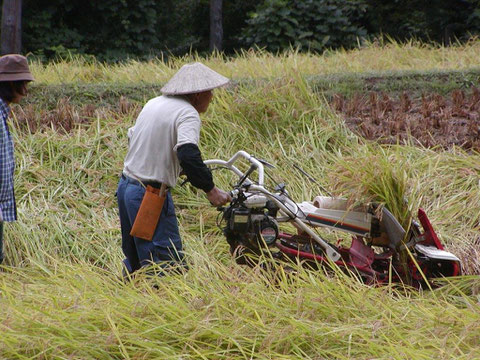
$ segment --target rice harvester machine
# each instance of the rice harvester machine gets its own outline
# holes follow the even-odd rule
[[[317,196],[311,201],[296,202],[290,196],[284,184],[278,184],[270,191],[264,183],[265,169],[274,166],[243,151],[239,151],[228,160],[212,159],[204,162],[213,169],[226,168],[238,177],[238,181],[231,190],[232,200],[228,206],[218,208],[219,214],[218,224],[221,228],[230,246],[230,251],[238,263],[243,264],[256,265],[255,261],[266,249],[273,258],[280,261],[291,260],[316,268],[321,267],[331,268],[336,265],[348,273],[355,274],[367,284],[385,284],[391,282],[404,282],[416,287],[424,287],[431,279],[461,275],[461,266],[459,258],[445,250],[424,210],[418,209],[418,221],[413,219],[406,230],[386,207],[373,203],[351,207],[346,199],[329,196]],[[338,240],[335,244],[317,231],[323,229],[332,232],[340,232],[351,237],[351,244],[343,247]],[[294,231],[282,231],[282,223],[292,223]],[[244,173],[237,167],[241,161],[247,162],[248,168]],[[256,171],[256,181],[250,178]]]

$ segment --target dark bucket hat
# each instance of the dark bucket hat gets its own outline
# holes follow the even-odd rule
[[[0,57],[0,81],[33,81],[34,79],[29,69],[26,57],[16,54],[8,54]]]

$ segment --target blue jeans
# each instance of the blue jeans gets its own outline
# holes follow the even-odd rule
[[[122,249],[126,258],[124,262],[127,272],[132,273],[144,266],[154,263],[162,264],[162,266],[168,266],[175,265],[183,261],[182,244],[179,232],[178,225],[173,202],[170,192],[168,190],[166,197],[158,224],[155,231],[152,241],[148,241],[129,235],[145,192],[145,188],[135,180],[128,178],[122,176],[119,182],[117,192],[122,238]]]

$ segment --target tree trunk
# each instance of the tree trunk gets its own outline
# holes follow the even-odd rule
[[[210,51],[216,50],[221,51],[222,49],[223,32],[222,17],[222,0],[210,0]]]
[[[2,55],[21,52],[21,18],[22,0],[3,0],[1,27],[1,46],[0,51]]]

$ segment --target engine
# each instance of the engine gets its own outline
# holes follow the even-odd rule
[[[278,224],[275,218],[279,209],[272,201],[268,200],[262,195],[254,195],[246,196],[242,194],[228,207],[223,209],[223,219],[225,225],[223,229],[224,233],[229,244],[231,253],[237,256],[237,262],[244,263],[243,256],[239,256],[246,252],[259,254],[261,249],[267,247],[274,245],[278,237],[279,231]]]

